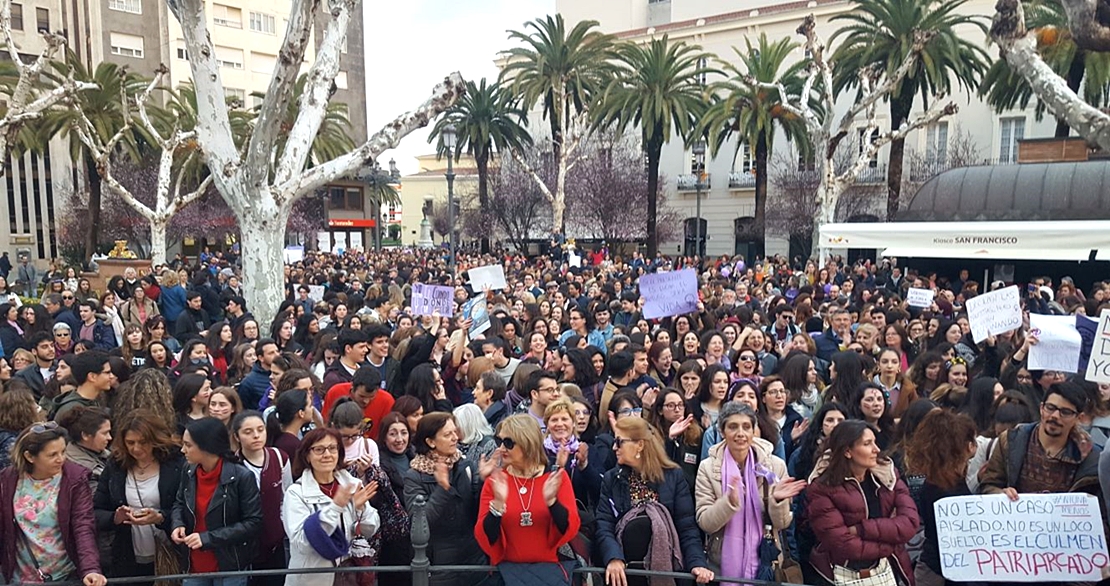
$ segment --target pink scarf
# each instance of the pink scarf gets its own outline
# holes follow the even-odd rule
[[[760,499],[758,493],[756,466],[756,455],[750,447],[742,475],[736,462],[727,449],[722,450],[722,491],[727,496],[734,481],[742,479],[741,488],[741,503],[740,510],[732,516],[725,528],[722,546],[721,572],[722,576],[753,579],[758,571],[760,563],[758,550],[762,539],[762,519]]]

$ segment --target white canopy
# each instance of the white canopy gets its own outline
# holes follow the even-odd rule
[[[1097,260],[1110,260],[1110,221],[1022,221],[1018,222],[917,222],[895,223],[843,223],[827,224],[820,227],[820,246],[829,249],[880,249],[883,257],[975,258],[1009,260],[1061,260],[1084,261],[1089,259],[1092,250],[1099,250]]]

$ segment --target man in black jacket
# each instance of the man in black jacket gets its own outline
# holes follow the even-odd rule
[[[31,350],[36,362],[14,373],[13,378],[20,379],[30,387],[37,400],[41,398],[45,390],[46,381],[54,375],[56,354],[54,340],[50,333],[44,332],[35,333],[28,341]]]
[[[209,315],[202,307],[202,297],[200,291],[191,290],[186,294],[187,302],[186,307],[177,318],[174,329],[174,337],[183,344],[193,338],[204,338],[211,323]]]

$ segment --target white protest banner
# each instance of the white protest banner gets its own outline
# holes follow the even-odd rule
[[[997,335],[1022,327],[1022,314],[1017,286],[1011,286],[974,297],[966,302],[968,317],[974,341],[978,343],[993,335]]]
[[[582,266],[582,257],[572,252],[569,254],[568,259],[569,266],[572,267],[577,268]]]
[[[453,306],[454,288],[447,286],[439,286],[417,283],[412,286],[412,294],[411,305],[414,315],[433,315],[438,312],[438,316],[451,316],[453,312]]]
[[[912,307],[925,308],[929,308],[933,303],[935,292],[930,289],[910,288],[907,295],[907,304]]]
[[[1110,310],[1103,310],[1099,319],[1091,350],[1085,377],[1087,381],[1095,382],[1110,383]]]
[[[283,260],[285,264],[293,264],[302,261],[305,256],[305,251],[303,246],[288,246],[283,249]]]
[[[483,292],[487,286],[490,290],[508,289],[503,267],[500,265],[489,265],[487,266],[469,268],[468,272],[470,283],[475,293]]]
[[[485,295],[480,295],[471,299],[464,304],[462,311],[464,319],[469,319],[473,320],[468,332],[468,336],[470,340],[474,340],[479,335],[490,327],[490,321],[488,313],[487,303]]]
[[[685,269],[680,271],[660,272],[645,275],[639,280],[640,293],[644,300],[643,317],[647,319],[653,319],[697,311],[698,293],[697,272],[693,269]]]
[[[323,285],[308,285],[309,292],[307,297],[317,303],[319,303],[323,298],[325,289]]]
[[[1083,341],[1079,332],[1076,328],[1075,316],[1054,316],[1030,314],[1030,329],[1038,338],[1038,343],[1030,347],[1028,355],[1028,369],[1033,370],[1051,370],[1070,373],[1077,373]]]
[[[1099,581],[1104,567],[1110,565],[1097,496],[1080,493],[1050,493],[1046,494],[1021,494],[1019,500],[1013,501],[1001,494],[944,498],[934,503],[942,572],[946,579],[958,582],[1068,582]]]

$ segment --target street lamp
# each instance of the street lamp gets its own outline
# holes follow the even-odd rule
[[[702,219],[701,208],[701,192],[703,187],[706,144],[704,140],[698,140],[693,144],[692,149],[695,159],[695,165],[696,179],[695,183],[696,193],[696,227],[695,256],[702,257],[702,238],[703,236],[701,226]]]
[[[456,259],[456,239],[453,186],[455,175],[453,168],[453,159],[457,141],[456,127],[452,124],[447,124],[442,131],[442,140],[448,155],[447,160],[447,170],[446,174],[448,193],[448,220],[450,252],[449,257],[449,269],[453,278],[455,277]]]

